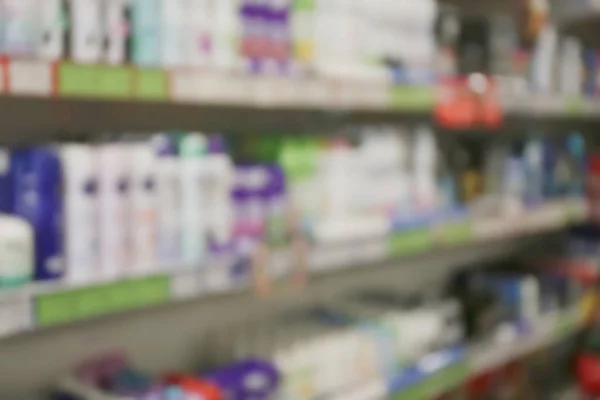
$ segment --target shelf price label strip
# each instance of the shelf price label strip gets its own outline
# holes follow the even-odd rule
[[[422,85],[336,81],[324,79],[304,79],[300,80],[263,76],[257,77],[227,74],[218,71],[201,69],[176,69],[140,68],[129,65],[77,64],[66,61],[56,62],[12,59],[0,57],[0,93],[49,97],[53,96],[121,100],[170,100],[178,102],[224,104],[239,104],[262,107],[328,107],[334,109],[369,109],[386,111],[435,112],[441,125],[473,126],[474,122],[455,122],[456,117],[469,119],[464,110],[448,99],[454,94],[462,91],[460,84],[441,83],[437,88],[433,85]],[[541,99],[526,102],[526,109],[534,113],[531,105],[544,103],[543,110],[575,117],[600,111],[598,105],[579,97],[556,98],[555,105]],[[486,110],[486,125],[497,126],[501,117],[495,118],[501,107],[511,112],[517,99],[502,102],[502,107],[498,104],[493,93],[486,97],[482,104],[491,104]],[[453,121],[446,121],[441,109],[451,108]]]
[[[48,326],[82,320],[157,304],[165,303],[171,298],[169,277],[153,277],[143,279],[119,282],[90,288],[79,289],[56,293],[39,295],[35,299],[35,310],[36,318],[38,326]]]

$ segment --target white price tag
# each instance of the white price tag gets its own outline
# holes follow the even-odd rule
[[[9,66],[9,73],[10,91],[12,94],[27,95],[50,96],[52,93],[53,84],[52,79],[52,67],[50,63],[41,61],[10,61]]]
[[[25,295],[21,296],[17,296],[9,301],[0,303],[0,338],[9,336],[25,332],[34,328],[33,314],[32,309],[32,300],[30,296]]]
[[[365,105],[369,107],[374,109],[383,110],[388,109],[390,105],[389,98],[389,88],[387,85],[379,84],[374,84],[368,88],[365,92],[367,95],[365,101],[369,102]]]
[[[335,99],[330,106],[337,108],[346,108],[352,106],[353,96],[353,84],[346,82],[336,82],[333,86],[333,94],[335,95]]]
[[[202,83],[202,77],[193,71],[172,71],[170,76],[171,88],[171,96],[173,100],[185,102],[195,102],[202,99],[202,93],[201,89]]]
[[[187,273],[180,273],[172,276],[171,281],[171,290],[172,298],[179,300],[192,298],[197,296],[201,293],[198,271]]]
[[[232,283],[229,269],[225,267],[210,267],[205,271],[204,278],[204,284],[206,292],[211,293],[222,293],[231,290],[233,285]]]
[[[501,238],[507,236],[510,232],[511,228],[504,218],[496,217],[498,218],[484,218],[474,221],[473,226],[474,233],[476,238],[480,240],[487,240]]]
[[[253,80],[253,97],[255,105],[264,106],[268,106],[277,103],[278,98],[276,80],[270,78],[264,77],[260,77]]]
[[[376,262],[385,260],[389,256],[388,251],[389,247],[384,239],[380,239],[382,240],[369,241],[360,247],[361,252],[359,258],[361,262]]]
[[[5,82],[5,78],[6,70],[3,65],[0,65],[0,93],[4,93],[6,91]]]
[[[347,267],[351,261],[352,255],[349,250],[349,246],[343,245],[345,246],[336,246],[330,249],[331,255],[331,265],[330,269],[341,269]]]
[[[563,207],[561,205],[551,204],[547,204],[524,214],[522,222],[526,231],[531,232],[536,232],[559,227],[563,225],[565,220]]]
[[[279,251],[271,254],[269,258],[269,275],[272,279],[276,279],[280,278],[284,276],[291,270],[292,266],[293,260],[289,251]]]
[[[324,249],[319,247],[310,251],[308,258],[308,262],[309,270],[318,272],[324,270],[327,263],[326,254],[323,250]]]
[[[289,78],[279,79],[278,86],[278,91],[280,95],[279,102],[279,106],[292,106],[296,107],[301,104],[301,98],[298,89],[301,84],[301,81]]]
[[[309,105],[320,107],[329,106],[331,105],[331,99],[329,87],[326,81],[319,80],[313,80],[306,83],[306,88],[308,97],[308,101]]]
[[[252,101],[252,87],[249,78],[245,76],[224,76],[223,78],[227,80],[227,91],[228,101],[241,104],[250,104]]]
[[[220,85],[221,81],[220,76],[210,71],[203,71],[198,78],[198,96],[203,102],[210,103],[218,102],[222,95],[223,87]]]

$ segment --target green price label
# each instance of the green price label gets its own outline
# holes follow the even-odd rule
[[[407,86],[395,86],[390,89],[390,104],[392,108],[400,110],[409,110],[407,111],[421,110],[425,111],[433,109],[435,102],[435,88],[427,87]]]
[[[457,387],[469,377],[469,368],[466,362],[450,366],[436,373],[417,384],[409,388],[391,396],[391,400],[429,400],[445,393]]]
[[[122,99],[131,97],[133,90],[134,76],[132,68],[123,66],[81,65],[69,63],[61,63],[58,68],[58,93],[64,96],[91,97],[95,97],[115,99]]]
[[[434,241],[434,236],[432,232],[429,228],[422,228],[400,233],[393,234],[390,239],[389,243],[390,253],[395,256],[414,254],[428,251],[433,247]]]
[[[58,93],[64,96],[91,96],[97,88],[99,83],[97,79],[97,75],[95,67],[93,66],[80,65],[68,63],[61,63],[58,67]]]
[[[474,237],[473,231],[473,227],[471,222],[453,222],[451,223],[443,224],[438,231],[438,239],[441,244],[448,245],[452,245],[464,243],[469,241]]]
[[[574,115],[578,115],[583,113],[584,105],[584,103],[581,98],[575,97],[566,100],[565,107],[566,112],[569,114]]]
[[[41,326],[47,326],[69,322],[73,320],[76,311],[74,306],[73,299],[70,292],[62,293],[41,296],[35,302],[35,311],[38,323]]]
[[[572,205],[567,205],[565,208],[565,222],[567,225],[580,222],[584,219],[586,210],[580,206]]]
[[[140,69],[135,71],[135,85],[134,94],[135,98],[142,100],[163,100],[168,98],[168,81],[167,74],[165,71],[157,69]]]
[[[569,336],[577,330],[579,326],[578,322],[578,316],[573,313],[567,313],[564,315],[560,316],[557,322],[555,329],[555,334],[557,338],[561,338]]]
[[[105,314],[108,312],[107,305],[104,294],[106,289],[102,288],[91,288],[89,289],[79,291],[73,294],[74,299],[73,300],[75,309],[74,314],[74,319],[85,319]]]
[[[99,83],[93,95],[104,98],[113,99],[124,99],[129,98],[133,95],[134,79],[134,72],[131,67],[121,66],[98,66],[96,68],[97,80]]]
[[[169,279],[165,277],[155,277],[138,280],[121,282],[107,285],[53,294],[39,296],[36,300],[36,315],[39,325],[43,326],[54,325],[73,321],[86,319],[129,310],[145,306],[166,302],[170,297]]]
[[[137,282],[135,287],[131,288],[136,294],[137,299],[136,303],[142,306],[158,304],[168,301],[170,297],[170,288],[169,279],[162,277],[157,277],[155,278],[150,278]]]

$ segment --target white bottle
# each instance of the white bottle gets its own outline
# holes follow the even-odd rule
[[[205,207],[207,214],[207,229],[209,237],[213,245],[218,249],[225,247],[231,243],[233,233],[234,217],[234,209],[232,197],[232,193],[235,180],[235,169],[230,156],[226,152],[219,137],[211,137],[209,140],[209,152],[206,157],[205,162]]]
[[[194,267],[205,260],[207,243],[207,219],[205,207],[205,193],[204,186],[206,139],[201,133],[190,133],[181,138],[179,150],[181,159],[182,199],[181,213],[182,223],[182,258],[186,266]]]
[[[396,144],[397,142],[398,160],[397,180],[398,194],[398,201],[396,209],[396,214],[400,217],[410,216],[413,210],[413,204],[411,196],[411,179],[412,179],[410,167],[410,153],[407,132],[401,130],[397,133]]]
[[[437,151],[435,139],[433,132],[428,127],[422,127],[417,130],[415,139],[413,163],[413,175],[414,173],[413,187],[416,205],[419,210],[427,212],[432,210],[437,204],[437,189],[436,168]]]
[[[156,159],[157,222],[158,258],[159,264],[163,266],[172,266],[177,263],[181,262],[181,192],[182,188],[181,181],[181,165],[178,153],[176,138],[167,134],[158,134],[153,139],[153,146]]]
[[[4,214],[0,214],[0,288],[22,284],[31,280],[34,272],[35,262],[34,236],[32,227],[25,221],[20,218],[13,216]]]
[[[238,0],[218,0],[213,3],[214,8],[213,13],[214,23],[213,27],[212,50],[212,64],[218,69],[227,70],[241,68],[240,43],[241,20],[240,20]]]
[[[63,12],[63,0],[43,0],[38,3],[40,16],[39,18],[40,34],[37,52],[38,57],[47,60],[58,60],[62,58],[64,54],[64,34],[65,30]]]
[[[130,22],[128,19],[130,4],[130,0],[104,0],[103,6],[104,8],[103,31],[105,43],[105,48],[103,52],[103,61],[109,64],[121,64],[127,61],[127,45],[130,27]]]
[[[158,263],[156,257],[156,230],[157,226],[156,193],[155,156],[150,142],[128,144],[128,150],[129,167],[131,175],[130,202],[130,235],[132,248],[131,261],[131,273],[135,275],[150,272],[158,268]]]
[[[34,56],[36,52],[36,48],[38,43],[39,31],[38,14],[37,5],[35,0],[1,0],[0,4],[2,8],[3,17],[5,20],[3,29],[5,30],[4,35],[3,51],[10,56]]]
[[[190,0],[189,9],[186,16],[188,29],[185,39],[185,57],[189,65],[194,66],[204,66],[209,64],[211,55],[213,28],[213,1],[209,0]]]
[[[559,87],[561,94],[576,96],[581,95],[583,76],[582,55],[583,51],[581,42],[577,39],[572,37],[563,38],[560,56]]]
[[[161,40],[161,55],[163,67],[179,67],[187,65],[186,54],[186,42],[188,38],[189,26],[188,8],[186,0],[163,0],[162,5]]]
[[[101,0],[71,0],[71,17],[70,21],[71,29],[71,40],[72,52],[71,57],[75,62],[84,63],[96,63],[101,60],[103,44],[102,11],[102,5]]]
[[[99,243],[100,247],[99,256],[100,268],[102,277],[110,280],[123,275],[124,271],[128,268],[130,247],[128,226],[129,216],[129,194],[130,184],[126,150],[122,143],[101,144],[98,148],[99,170]]]
[[[551,25],[547,25],[543,29],[538,40],[534,53],[532,65],[532,81],[534,90],[546,93],[551,91],[553,87],[556,58],[558,35],[556,28]]]
[[[61,147],[60,151],[63,171],[64,189],[64,215],[65,223],[64,227],[65,239],[64,247],[68,280],[73,283],[85,283],[93,281],[99,278],[98,259],[98,206],[97,197],[98,175],[97,155],[92,146],[81,144],[69,144]]]

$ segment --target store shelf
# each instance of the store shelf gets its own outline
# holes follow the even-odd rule
[[[84,135],[112,132],[150,132],[168,130],[198,130],[229,132],[297,132],[311,130],[325,130],[342,122],[350,124],[407,122],[412,117],[421,121],[432,117],[440,92],[435,85],[395,85],[391,79],[387,81],[354,81],[332,78],[302,78],[255,76],[217,72],[203,69],[162,70],[158,69],[142,69],[129,66],[83,65],[4,59],[0,64],[0,114],[7,134],[1,137],[2,142],[13,143],[77,138]],[[519,95],[501,96],[500,103],[505,115],[527,117],[596,118],[600,115],[600,102],[556,95]]]
[[[432,110],[435,100],[434,86],[393,85],[391,81],[351,81],[333,78],[309,78],[273,77],[228,73],[204,69],[146,69],[127,66],[87,65],[4,59],[0,66],[0,115],[7,126],[5,131],[17,133],[8,140],[33,140],[59,134],[69,137],[84,133],[122,132],[126,131],[195,130],[199,129],[231,132],[252,130],[286,132],[313,128],[326,129],[329,122],[338,120],[341,114],[351,122],[364,122],[392,120],[400,114],[426,114]]]
[[[487,371],[527,356],[579,331],[583,327],[584,319],[579,309],[575,308],[567,312],[550,314],[542,317],[534,323],[529,333],[517,337],[513,340],[504,343],[492,342],[480,343],[469,347],[466,352],[459,349],[453,349],[439,352],[425,357],[412,367],[386,381],[373,382],[372,384],[330,397],[329,400],[381,400],[385,399],[402,400],[428,400],[441,395],[459,386],[467,380]]]
[[[249,267],[230,257],[226,257],[200,266],[172,266],[152,269],[114,281],[96,282],[92,284],[73,284],[65,282],[49,283],[34,283],[22,287],[0,291],[0,336],[11,336],[43,327],[60,325],[182,300],[188,300],[220,294],[241,292],[251,288]],[[344,271],[408,256],[423,258],[422,263],[427,262],[427,256],[439,257],[438,251],[448,248],[473,247],[473,256],[484,260],[493,249],[477,248],[479,244],[501,239],[519,238],[528,235],[554,231],[586,217],[586,204],[578,199],[569,199],[545,204],[510,216],[502,215],[486,218],[470,218],[463,214],[452,213],[442,217],[411,225],[399,225],[393,233],[380,237],[314,247],[308,254],[308,271],[312,277]],[[286,250],[272,251],[267,267],[269,275],[275,280],[288,274],[297,267],[294,263],[295,256]],[[449,253],[440,260],[449,265],[455,262]]]
[[[512,116],[516,116],[538,118],[581,118],[585,119],[596,118],[600,115],[600,101],[576,96],[563,96],[555,94],[532,94],[528,95],[507,95],[501,96],[500,102],[505,113]]]
[[[552,7],[552,11],[555,19],[559,25],[570,25],[587,19],[596,17],[600,15],[600,1],[596,0],[587,0],[565,1],[557,0],[559,1],[553,1]]]

